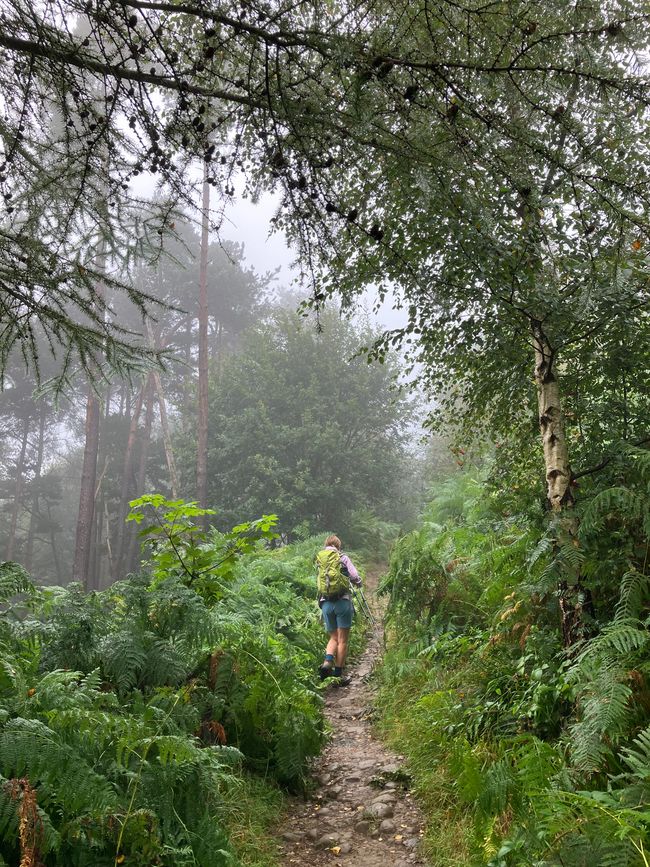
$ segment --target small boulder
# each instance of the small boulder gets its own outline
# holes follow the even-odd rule
[[[396,802],[397,798],[396,794],[392,792],[384,792],[373,798],[373,803],[386,803],[393,804]]]
[[[380,824],[380,832],[384,834],[394,834],[396,830],[396,825],[392,819],[383,819]]]
[[[394,814],[393,805],[380,802],[378,803],[372,803],[368,806],[367,806],[363,812],[364,817],[372,819],[382,819],[391,818]]]

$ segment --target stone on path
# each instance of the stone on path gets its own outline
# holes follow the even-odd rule
[[[380,802],[376,803],[372,803],[365,808],[363,812],[363,816],[373,819],[383,819],[392,817],[394,813],[393,805]]]

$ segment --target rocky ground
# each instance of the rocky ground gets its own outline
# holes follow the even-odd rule
[[[375,692],[370,675],[383,647],[380,622],[374,628],[362,657],[347,669],[353,677],[352,684],[345,688],[329,687],[326,694],[326,713],[331,729],[331,740],[313,769],[317,786],[310,801],[295,801],[291,806],[282,832],[284,860],[286,864],[338,867],[410,867],[427,864],[419,852],[424,825],[422,816],[408,790],[408,775],[401,767],[402,757],[387,750],[377,738],[372,725]],[[373,579],[370,575],[368,596],[372,599]]]

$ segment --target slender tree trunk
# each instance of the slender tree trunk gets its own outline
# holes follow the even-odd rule
[[[85,430],[85,443],[82,470],[73,567],[73,580],[82,583],[86,589],[92,589],[92,577],[90,573],[90,552],[93,532],[97,463],[99,447],[100,413],[100,403],[91,383],[89,381],[87,396]]]
[[[103,589],[102,572],[102,560],[101,551],[103,538],[102,511],[105,500],[100,481],[97,490],[97,495],[95,501],[95,507],[94,524],[91,551],[91,560],[92,588],[98,590]]]
[[[109,570],[112,580],[116,580],[117,571],[113,555],[110,532],[110,522],[107,505],[104,501],[103,508],[103,513],[105,524],[107,555]]]
[[[21,442],[21,446],[16,467],[16,476],[9,534],[6,557],[7,560],[13,560],[15,555],[17,527],[18,519],[22,505],[22,497],[24,486],[24,477],[25,461],[30,425],[30,417],[26,416],[24,420],[23,432]]]
[[[543,331],[541,324],[536,322],[533,326],[533,336],[535,356],[535,379],[537,388],[540,430],[545,464],[548,502],[552,511],[557,512],[575,503],[571,485],[571,471],[564,424],[564,418],[559,383],[554,367],[555,355]]]
[[[53,561],[54,561],[57,579],[57,584],[63,584],[63,575],[58,554],[55,536],[55,525],[52,517],[50,504],[48,501],[47,506],[48,518],[50,541]]]
[[[185,325],[185,330],[186,334],[184,356],[185,363],[184,382],[183,405],[182,412],[183,426],[186,431],[191,425],[191,407],[194,389],[193,384],[192,345],[192,327],[194,319],[191,311],[188,311],[186,316]]]
[[[40,483],[43,459],[46,410],[45,404],[41,402],[40,410],[39,427],[36,461],[34,471],[32,503],[25,559],[25,567],[28,571],[32,571],[33,552],[35,535],[40,509],[39,501],[40,497]]]
[[[144,428],[142,433],[136,491],[139,496],[145,492],[147,464],[153,419],[153,407],[154,399],[153,376],[149,374],[146,385],[145,412]],[[129,533],[129,543],[126,567],[130,573],[138,569],[136,560],[138,536],[136,526],[130,526]]]
[[[132,489],[134,472],[133,461],[133,453],[137,435],[137,431],[144,398],[145,386],[144,381],[138,394],[131,418],[123,463],[120,498],[118,510],[118,520],[116,550],[118,576],[121,576],[126,556],[126,519],[128,512],[129,493]]]
[[[207,508],[207,453],[208,431],[208,312],[207,273],[209,234],[209,225],[210,189],[207,179],[208,164],[204,163],[203,199],[202,204],[202,226],[200,260],[198,319],[199,335],[197,448],[196,483],[197,501],[201,508]]]
[[[535,355],[535,380],[537,388],[540,431],[544,457],[548,505],[555,517],[556,529],[556,554],[562,546],[579,547],[578,533],[579,521],[573,510],[575,502],[559,380],[555,366],[555,353],[539,322],[533,322],[533,343]],[[583,585],[580,571],[571,569],[562,563],[562,572],[558,585],[558,594],[563,642],[565,647],[569,647],[586,636],[584,613],[593,616],[593,605],[590,590]]]
[[[158,400],[161,424],[161,430],[170,480],[170,484],[172,499],[178,496],[179,483],[168,420],[164,393],[159,372],[153,372],[153,377]]]
[[[103,517],[106,506],[106,494],[101,482],[108,471],[109,465],[108,455],[104,454],[104,467],[100,475],[97,487],[97,492],[95,500],[96,523],[95,528],[95,552],[93,573],[96,577],[96,586],[99,588],[103,587],[103,578],[105,573],[104,564],[103,546],[104,530],[108,534],[110,530],[110,524],[104,525]],[[100,445],[103,452],[107,451],[105,444],[109,443],[109,427],[110,423],[113,383],[109,379],[104,399],[100,437]],[[108,575],[111,582],[116,580],[112,562],[107,558]],[[110,540],[107,535],[106,545],[110,545]]]
[[[170,480],[170,485],[172,498],[176,498],[178,495],[179,484],[167,414],[166,403],[161,379],[159,371],[155,370],[151,372],[158,400],[161,425],[161,431]],[[152,348],[157,348],[157,342],[155,340],[151,323],[147,320],[146,325],[149,342]]]

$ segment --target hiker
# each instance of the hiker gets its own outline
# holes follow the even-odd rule
[[[321,680],[332,676],[340,678],[339,685],[346,686],[351,682],[351,677],[343,675],[349,636],[354,610],[350,592],[350,582],[359,587],[361,586],[361,578],[349,557],[341,551],[341,540],[335,535],[329,535],[326,540],[324,549],[316,555],[319,603],[325,627],[330,636],[325,652],[324,660],[319,669]]]

